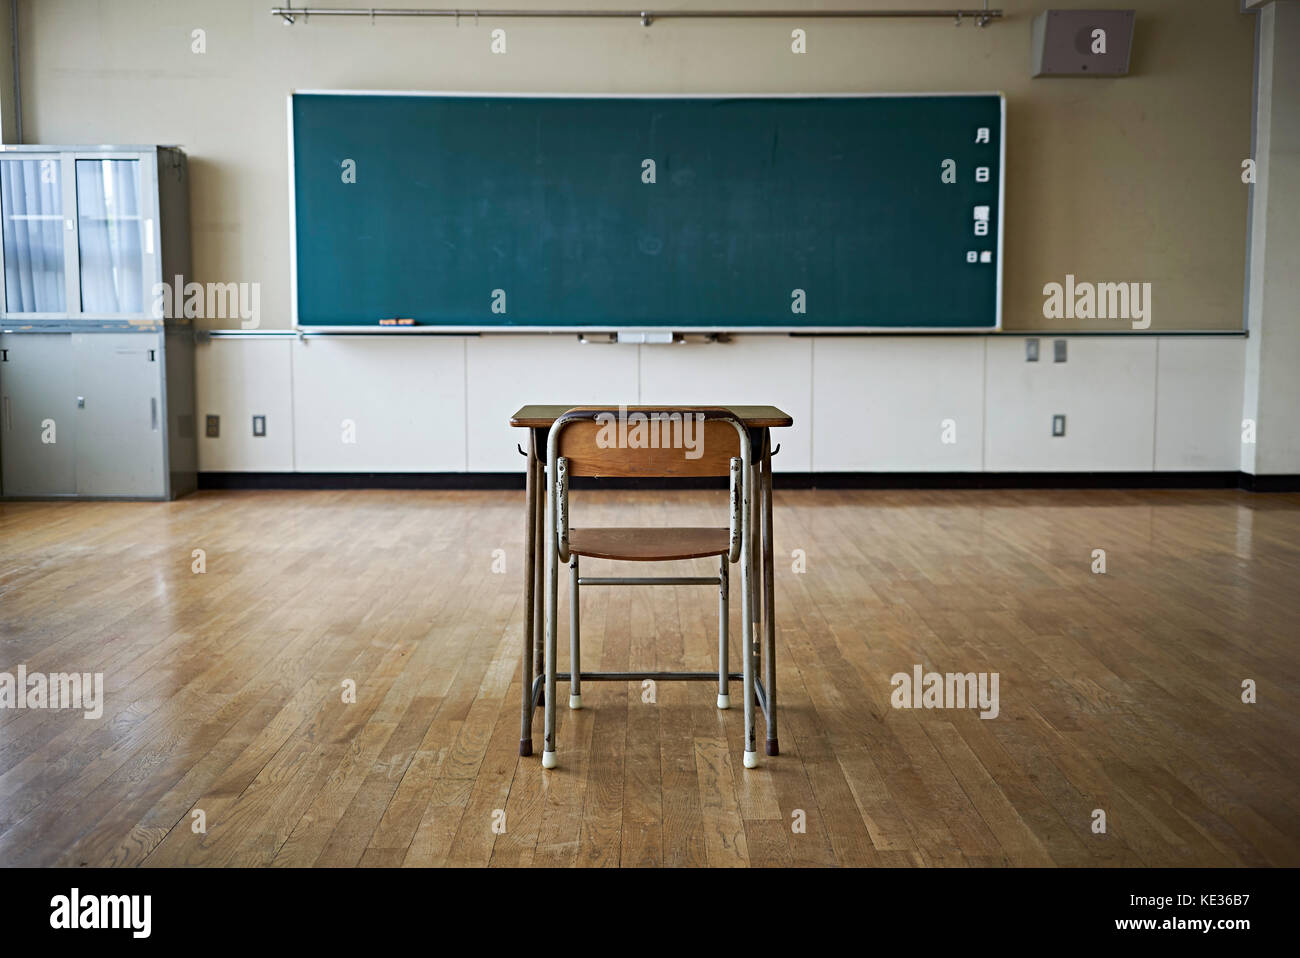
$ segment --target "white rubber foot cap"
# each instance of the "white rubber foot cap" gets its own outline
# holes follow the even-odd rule
[[[570,695],[569,700],[569,708],[572,710],[582,710],[582,699],[580,694],[577,695]]]
[[[557,765],[557,757],[555,751],[543,751],[542,758],[542,766],[546,769],[554,769]]]
[[[730,706],[729,695],[721,694],[717,696],[717,708],[720,710],[727,710]]]
[[[758,751],[745,751],[744,754],[743,763],[745,768],[755,768],[759,766]],[[544,763],[545,761],[545,754],[544,756]]]

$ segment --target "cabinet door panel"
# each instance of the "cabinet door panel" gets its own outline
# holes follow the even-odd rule
[[[77,396],[85,402],[77,411],[77,493],[88,496],[161,496],[165,493],[162,428],[163,417],[158,336],[141,333],[73,334],[74,376]]]
[[[58,155],[20,159],[0,159],[0,216],[2,220],[4,271],[4,309],[11,314],[59,314],[67,312],[67,256],[63,210],[64,194],[61,162]]]
[[[78,229],[80,297],[81,312],[88,314],[142,314],[144,310],[144,220],[138,159],[96,159],[75,160]]]
[[[26,333],[0,335],[0,354],[7,358],[0,365],[0,459],[3,463],[3,494],[11,496],[72,495],[76,493],[75,458],[75,412],[70,335],[65,333]]]

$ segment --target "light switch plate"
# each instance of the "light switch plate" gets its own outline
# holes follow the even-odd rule
[[[1052,437],[1064,437],[1066,433],[1066,416],[1063,414],[1055,414],[1052,418]]]
[[[1040,344],[1038,338],[1028,338],[1026,341],[1026,362],[1039,362],[1039,348]]]
[[[1067,341],[1063,339],[1053,340],[1054,362],[1059,363],[1065,363],[1067,360]]]
[[[206,415],[205,420],[205,435],[209,438],[219,438],[219,415]]]
[[[266,415],[254,415],[252,418],[252,432],[254,437],[266,437]]]

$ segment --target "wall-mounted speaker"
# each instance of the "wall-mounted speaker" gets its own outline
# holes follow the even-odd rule
[[[1134,10],[1047,10],[1035,17],[1032,24],[1033,77],[1110,77],[1127,75],[1129,69],[1135,14]]]

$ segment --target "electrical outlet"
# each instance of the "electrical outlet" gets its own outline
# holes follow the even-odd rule
[[[1059,339],[1053,341],[1054,353],[1054,362],[1059,363],[1063,363],[1067,362],[1067,341],[1063,339]]]
[[[252,418],[252,432],[254,437],[266,437],[266,415],[254,415]]]
[[[205,435],[209,438],[219,438],[219,415],[206,415],[205,420]]]
[[[1063,414],[1055,414],[1052,418],[1052,437],[1064,437],[1066,433],[1066,416]]]
[[[1039,339],[1035,338],[1028,338],[1026,341],[1026,362],[1039,362]]]

